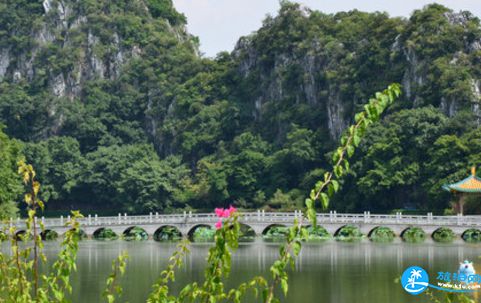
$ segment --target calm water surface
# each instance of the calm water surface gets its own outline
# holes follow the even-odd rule
[[[481,246],[459,243],[446,245],[433,243],[415,244],[398,243],[388,244],[376,244],[367,242],[355,243],[341,243],[330,241],[325,243],[305,244],[296,269],[290,276],[289,296],[282,302],[308,303],[313,302],[380,303],[427,302],[424,296],[412,296],[404,292],[399,284],[394,281],[407,266],[416,265],[426,268],[432,280],[438,271],[456,271],[460,261],[467,259],[474,261],[479,273],[481,269]],[[105,280],[111,270],[111,262],[121,251],[127,251],[130,257],[126,274],[122,281],[124,292],[121,302],[139,303],[145,301],[152,285],[167,262],[170,255],[175,249],[175,244],[161,243],[152,241],[138,242],[115,241],[107,242],[90,240],[81,242],[78,257],[78,271],[73,277],[74,302],[103,302],[101,295],[105,285]],[[269,267],[278,254],[278,245],[257,240],[257,242],[242,244],[233,257],[232,283],[228,287],[234,286],[256,275],[268,273]],[[194,280],[198,281],[202,280],[208,244],[192,244],[190,255],[186,257],[185,266],[179,270],[174,288]],[[52,256],[58,251],[58,242],[49,242],[45,248],[47,255]]]

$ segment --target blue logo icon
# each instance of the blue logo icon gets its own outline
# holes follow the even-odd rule
[[[412,295],[417,295],[421,293],[427,289],[429,284],[429,277],[427,272],[422,268],[417,266],[413,266],[406,269],[403,274],[401,278],[401,283],[405,291]]]

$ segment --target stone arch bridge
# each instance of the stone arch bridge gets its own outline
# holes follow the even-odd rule
[[[467,229],[481,229],[481,217],[475,216],[433,216],[430,212],[426,215],[404,215],[397,213],[393,215],[371,214],[367,212],[360,214],[338,213],[332,211],[328,213],[321,213],[317,215],[318,224],[326,229],[331,235],[335,235],[342,227],[349,225],[357,227],[363,234],[368,235],[377,227],[389,227],[396,235],[401,236],[404,231],[412,227],[420,227],[426,234],[431,235],[438,229],[442,227],[451,229],[457,236],[461,236]],[[190,235],[199,226],[213,227],[218,220],[214,213],[185,213],[164,215],[153,213],[141,216],[129,216],[125,214],[109,217],[89,216],[79,220],[82,229],[89,238],[93,237],[94,233],[107,227],[120,236],[133,227],[139,227],[145,230],[150,237],[166,226],[174,227],[184,236]],[[279,213],[258,211],[241,213],[240,222],[253,230],[256,235],[261,235],[274,225],[291,226],[295,219],[302,217],[301,212]],[[70,217],[48,218],[37,218],[42,221],[46,230],[54,231],[61,236],[69,229],[66,225]],[[24,222],[19,219],[10,219],[9,225],[15,225],[18,233],[25,232],[26,227]]]

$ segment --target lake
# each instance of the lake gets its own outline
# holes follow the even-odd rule
[[[468,244],[461,242],[450,244],[440,244],[429,241],[422,244],[409,244],[398,241],[390,244],[378,244],[365,241],[358,243],[343,243],[330,241],[322,243],[312,243],[304,244],[302,253],[298,260],[297,269],[290,274],[289,295],[283,302],[305,303],[316,302],[398,303],[405,302],[428,302],[424,295],[414,296],[407,294],[395,280],[408,266],[415,265],[425,268],[434,280],[438,271],[456,272],[460,262],[467,258],[480,265],[481,245]],[[175,249],[175,244],[151,241],[135,242],[119,241],[105,242],[90,240],[81,241],[78,257],[78,272],[73,276],[74,302],[103,302],[101,295],[105,285],[105,280],[111,269],[111,262],[121,251],[127,251],[130,257],[125,276],[122,280],[124,292],[121,302],[139,303],[144,302],[161,270],[165,268],[168,258]],[[233,257],[232,283],[226,286],[232,287],[256,275],[268,273],[269,267],[278,255],[278,244],[265,242],[258,238],[255,242],[242,244]],[[194,280],[201,281],[203,276],[203,269],[209,244],[203,243],[194,243],[191,247],[191,253],[186,257],[185,266],[178,271],[175,286]],[[46,242],[45,251],[50,258],[58,251],[58,242]]]

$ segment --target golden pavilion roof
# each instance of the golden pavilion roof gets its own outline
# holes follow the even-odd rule
[[[475,167],[473,167],[471,171],[471,175],[468,177],[456,183],[443,185],[443,189],[454,192],[475,193],[481,193],[481,178],[477,177]]]

